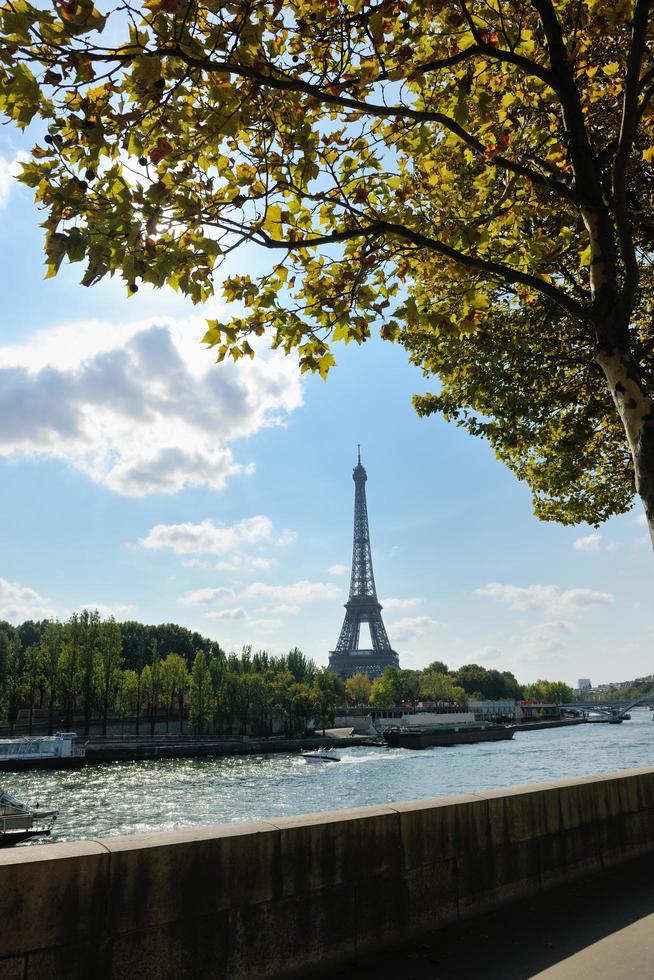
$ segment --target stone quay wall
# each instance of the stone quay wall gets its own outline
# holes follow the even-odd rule
[[[307,976],[312,969],[351,959],[359,952],[383,947],[617,864],[654,850],[654,768],[519,787],[264,821],[247,822],[183,831],[14,848],[0,852],[0,980],[197,980],[250,980],[254,978]]]

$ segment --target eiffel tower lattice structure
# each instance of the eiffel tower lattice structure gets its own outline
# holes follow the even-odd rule
[[[359,446],[357,466],[353,470],[355,493],[353,551],[349,601],[345,604],[346,614],[335,650],[330,652],[329,669],[342,677],[349,677],[356,673],[363,673],[373,678],[381,675],[388,665],[399,667],[399,656],[392,648],[381,615],[382,607],[377,598],[372,563],[365,485],[367,480],[367,473],[361,462]],[[368,623],[373,649],[358,649],[361,623]]]

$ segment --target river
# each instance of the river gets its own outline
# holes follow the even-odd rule
[[[516,734],[512,741],[413,751],[373,747],[342,749],[340,764],[307,765],[295,754],[103,764],[72,771],[37,771],[3,774],[2,787],[24,801],[61,810],[51,842],[198,826],[376,804],[530,783],[654,765],[654,714],[644,710],[632,710],[632,720],[619,725],[595,724]]]

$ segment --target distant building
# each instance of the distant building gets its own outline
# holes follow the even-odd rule
[[[580,678],[578,681],[578,690],[587,690],[592,688],[591,680],[587,678]]]

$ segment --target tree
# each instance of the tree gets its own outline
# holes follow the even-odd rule
[[[79,667],[81,635],[81,626],[79,616],[75,612],[65,624],[62,648],[59,656],[58,667],[59,686],[62,698],[65,716],[65,728],[69,731],[72,726],[73,715],[80,688],[81,678]]]
[[[102,733],[104,737],[107,733],[107,719],[111,698],[115,690],[122,659],[122,640],[120,628],[112,615],[109,620],[99,625],[98,646],[98,656],[101,680],[101,695],[103,728]]]
[[[54,728],[54,714],[57,701],[60,695],[59,685],[60,671],[60,661],[63,639],[63,627],[58,621],[49,621],[43,631],[40,652],[42,675],[45,683],[48,706],[48,735],[52,735]]]
[[[250,721],[254,728],[256,734],[263,734],[267,736],[271,733],[270,717],[274,699],[274,687],[268,677],[262,672],[254,672],[248,676],[248,692]]]
[[[539,680],[525,687],[525,696],[529,699],[537,703],[543,703],[547,704],[558,703],[558,704],[569,703],[573,702],[573,692],[571,688],[563,682],[559,681],[555,682],[550,682],[543,680]]]
[[[313,680],[312,689],[315,717],[318,727],[322,727],[324,733],[326,726],[334,726],[336,700],[338,692],[338,685],[336,677],[326,667],[316,671]]]
[[[161,690],[166,706],[166,731],[169,732],[169,724],[173,711],[175,700],[178,701],[180,724],[180,733],[182,732],[183,720],[183,701],[185,692],[188,685],[188,672],[184,658],[178,654],[170,653],[160,664],[161,682]]]
[[[389,665],[384,670],[381,676],[373,681],[370,694],[371,703],[377,706],[384,707],[388,707],[399,704],[403,697],[403,685],[402,672],[397,668]]]
[[[257,243],[276,258],[258,281],[246,273],[226,277],[223,294],[243,307],[226,323],[211,322],[205,339],[220,358],[252,356],[251,336],[271,332],[273,345],[299,352],[301,368],[326,374],[334,362],[331,346],[339,340],[364,342],[378,323],[385,338],[400,341],[426,373],[440,375],[440,392],[416,399],[421,414],[437,411],[490,440],[496,453],[531,487],[539,518],[597,523],[629,508],[639,492],[654,544],[654,275],[651,261],[654,238],[654,63],[651,0],[563,3],[552,0],[345,0],[317,8],[312,0],[243,0],[207,6],[194,0],[151,0],[101,13],[88,3],[73,7],[8,3],[2,10],[5,57],[0,70],[0,111],[22,128],[40,117],[44,133],[22,175],[44,209],[48,276],[65,260],[86,262],[84,285],[118,272],[133,293],[141,282],[170,285],[201,303],[212,294],[215,267],[243,243]]]
[[[415,671],[408,669],[400,670],[400,700],[403,702],[409,701],[415,706],[419,691],[419,676]]]
[[[211,720],[213,713],[213,696],[210,670],[204,653],[200,650],[194,659],[191,673],[189,697],[189,721],[199,735]]]
[[[79,615],[79,654],[80,688],[84,718],[84,735],[89,736],[91,715],[96,704],[98,683],[97,662],[97,649],[100,621],[100,615],[97,609],[92,611],[84,608]]]
[[[346,679],[345,684],[346,694],[349,702],[354,705],[364,705],[369,703],[371,692],[372,683],[370,679],[366,674],[361,673],[357,673]]]
[[[137,682],[136,673],[132,668],[127,668],[120,671],[117,693],[117,705],[118,711],[121,721],[121,734],[125,734],[125,724],[128,714],[135,711],[136,707],[136,696]]]
[[[515,699],[520,696],[521,690],[513,674],[509,672],[500,672],[496,670],[489,670],[477,664],[468,664],[458,669],[454,675],[455,683],[459,684],[468,695],[478,695],[484,699],[497,700],[506,698]]]
[[[273,683],[274,694],[275,710],[281,715],[286,735],[290,736],[293,731],[293,702],[291,692],[292,687],[296,683],[293,675],[288,669],[283,669],[276,672]]]
[[[139,734],[139,719],[142,708],[145,706],[147,710],[151,710],[153,685],[152,680],[152,667],[147,663],[137,675],[137,692],[136,690],[137,699],[136,733]]]
[[[419,689],[421,697],[434,701],[448,701],[453,700],[452,695],[454,684],[453,679],[448,675],[442,672],[435,670],[430,666],[421,673],[420,680],[420,687]]]
[[[288,693],[288,700],[290,707],[290,714],[292,721],[292,731],[296,731],[300,728],[304,733],[308,726],[309,719],[314,715],[316,704],[314,694],[308,683],[297,681],[291,684]]]
[[[150,720],[150,734],[154,736],[155,732],[156,715],[159,704],[161,682],[160,659],[159,648],[157,639],[153,639],[150,646],[151,684],[149,708]]]
[[[20,708],[22,685],[21,669],[22,665],[22,647],[19,633],[17,631],[9,636],[6,657],[7,668],[4,685],[3,698],[5,704],[7,717],[10,727],[10,734],[13,735]]]
[[[27,648],[24,652],[22,676],[23,684],[23,696],[27,702],[28,710],[28,734],[32,736],[33,730],[33,716],[36,694],[42,676],[41,661],[41,652],[39,647],[35,645]]]

